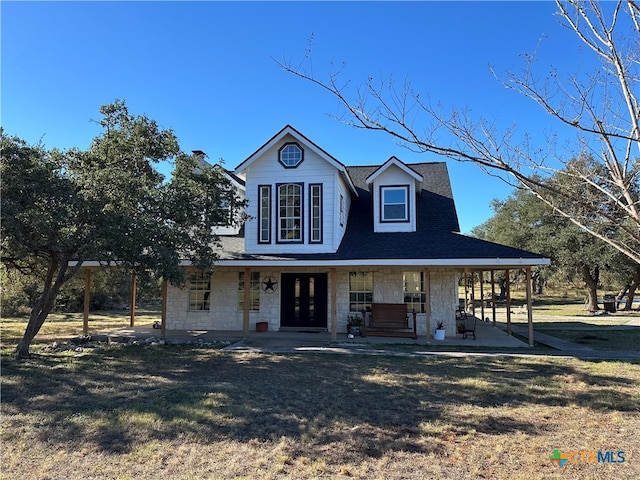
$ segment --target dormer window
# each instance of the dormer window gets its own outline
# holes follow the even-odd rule
[[[407,184],[402,186],[384,186],[380,187],[381,198],[381,202],[380,206],[381,210],[381,222],[409,222],[409,187]]]
[[[374,231],[378,233],[407,232],[415,232],[417,224],[416,207],[416,198],[420,193],[421,185],[424,180],[423,176],[405,164],[395,157],[391,157],[387,162],[366,178],[366,182],[373,194],[374,216]]]
[[[279,151],[279,160],[282,165],[286,168],[296,168],[303,160],[303,151],[301,147],[296,143],[286,143]]]

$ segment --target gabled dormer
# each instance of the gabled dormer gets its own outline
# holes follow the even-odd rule
[[[234,174],[245,177],[249,219],[245,225],[245,248],[247,253],[266,254],[330,253],[337,250],[344,234],[351,200],[358,193],[344,165],[291,126],[287,125],[237,167]]]
[[[416,196],[420,191],[420,185],[424,179],[421,175],[395,157],[391,157],[365,180],[372,194],[373,200],[373,223],[375,232],[416,232]]]

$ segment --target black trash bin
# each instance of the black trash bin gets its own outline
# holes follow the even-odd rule
[[[616,300],[615,295],[604,295],[603,300],[604,308],[606,312],[615,313],[616,311]]]

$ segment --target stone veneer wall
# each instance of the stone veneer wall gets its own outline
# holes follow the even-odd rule
[[[235,331],[243,329],[243,312],[238,309],[238,291],[239,273],[245,269],[216,267],[212,276],[211,286],[210,311],[189,311],[189,301],[188,286],[181,288],[170,285],[168,289],[167,306],[167,328],[174,330],[230,330]],[[279,326],[279,289],[275,293],[267,294],[261,291],[260,296],[260,312],[250,312],[250,330],[255,331],[255,322],[268,321],[270,330],[277,330]],[[279,278],[279,272],[265,270],[260,272],[261,279],[269,275]]]
[[[337,327],[338,332],[347,332],[347,318],[349,314],[349,271],[373,271],[374,302],[385,303],[402,303],[404,299],[403,290],[403,272],[416,271],[422,271],[418,269],[413,269],[409,267],[395,268],[386,268],[368,269],[364,268],[347,270],[338,272],[338,312]],[[459,274],[453,270],[430,270],[431,314],[431,324],[432,334],[438,320],[445,321],[447,335],[455,335],[456,331],[455,320],[455,310],[459,303],[458,294],[458,282]],[[422,337],[426,336],[426,314],[418,313],[416,317],[417,325],[417,336]]]
[[[446,326],[446,336],[456,336],[455,311],[459,304],[458,291],[458,284],[459,274],[454,271],[435,270],[431,272],[430,276],[431,284],[431,327],[433,332],[438,321],[444,321]],[[423,336],[426,332],[426,320],[422,322],[423,328]]]
[[[210,311],[189,311],[188,287],[180,288],[170,285],[168,289],[167,306],[167,329],[176,330],[243,330],[243,312],[238,309],[238,273],[244,269],[216,267],[213,274],[211,288]],[[337,269],[337,333],[346,333],[349,310],[349,271],[373,271],[374,301],[382,303],[403,303],[403,272],[413,270],[409,268],[381,268],[369,269],[361,267],[357,268]],[[430,274],[431,288],[431,325],[434,330],[437,321],[441,319],[446,322],[448,335],[455,335],[455,309],[458,304],[458,292],[457,288],[458,274],[452,270],[432,270]],[[260,312],[250,312],[250,331],[255,331],[255,322],[268,321],[270,331],[277,331],[280,326],[280,288],[273,293],[260,292]],[[305,273],[326,272],[328,276],[328,311],[327,328],[331,330],[331,277],[329,269],[311,268],[287,269],[286,271]],[[417,334],[423,338],[426,334],[426,314],[417,314]],[[280,271],[266,269],[260,270],[260,279],[271,275],[280,281]]]

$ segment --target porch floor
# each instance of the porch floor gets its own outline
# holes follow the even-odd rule
[[[243,333],[239,331],[193,330],[166,330],[165,340],[170,343],[218,342],[223,341],[230,343],[229,349],[241,349],[236,347],[241,347],[245,349],[260,351],[276,350],[286,348],[298,350],[313,347],[348,346],[351,344],[355,346],[367,345],[372,346],[386,344],[425,345],[473,347],[512,348],[528,348],[527,343],[507,334],[504,330],[489,323],[478,320],[476,330],[476,341],[471,337],[463,339],[461,334],[453,336],[448,334],[445,340],[439,342],[421,335],[416,339],[397,337],[366,336],[349,339],[346,333],[339,333],[335,342],[331,342],[331,334],[327,332],[314,333],[306,332],[276,331],[262,332],[250,331],[247,339],[243,341]],[[143,341],[151,337],[160,337],[160,330],[152,328],[152,325],[139,325],[95,334],[93,338],[135,339]]]

